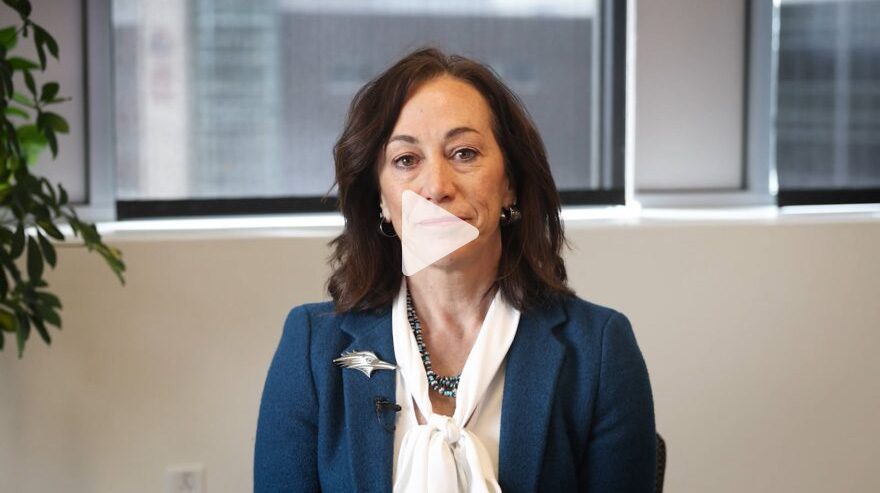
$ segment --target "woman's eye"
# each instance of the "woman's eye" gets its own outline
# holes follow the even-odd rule
[[[459,149],[455,151],[454,156],[464,161],[469,161],[476,157],[477,153],[474,149],[464,148],[463,149]]]
[[[394,164],[399,167],[406,168],[413,166],[415,163],[415,157],[411,155],[407,154],[396,158],[393,161]]]

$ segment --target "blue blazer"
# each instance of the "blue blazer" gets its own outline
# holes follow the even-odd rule
[[[499,459],[499,482],[504,492],[583,491],[594,493],[654,492],[656,442],[652,395],[647,371],[628,319],[619,312],[573,297],[557,304],[522,313],[516,336],[508,353],[502,405]],[[257,427],[254,470],[254,492],[352,491],[391,492],[394,439],[393,420],[381,421],[374,402],[378,398],[396,401],[395,372],[375,371],[370,379],[360,372],[335,366],[331,361],[347,350],[372,350],[382,360],[394,363],[390,307],[377,313],[351,312],[338,315],[330,302],[297,306],[289,314],[265,383]]]

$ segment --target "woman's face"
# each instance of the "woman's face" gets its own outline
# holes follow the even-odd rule
[[[380,204],[384,217],[391,220],[396,231],[402,231],[402,193],[409,190],[469,223],[480,231],[478,238],[433,265],[440,267],[457,267],[473,261],[497,261],[497,256],[486,255],[488,246],[499,253],[501,241],[499,223],[501,209],[514,203],[515,197],[505,173],[504,156],[494,136],[491,110],[482,95],[471,85],[459,79],[444,75],[425,82],[414,91],[404,105],[379,162]]]

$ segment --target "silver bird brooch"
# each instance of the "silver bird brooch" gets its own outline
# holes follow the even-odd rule
[[[343,368],[348,368],[355,369],[360,371],[369,378],[374,370],[396,370],[397,366],[381,360],[371,351],[351,351],[342,353],[340,357],[333,360],[335,364]]]

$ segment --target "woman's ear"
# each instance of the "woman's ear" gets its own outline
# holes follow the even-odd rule
[[[390,211],[385,203],[384,198],[380,198],[380,205],[379,203],[381,213],[383,217],[384,217],[386,221],[390,221],[391,219]]]

